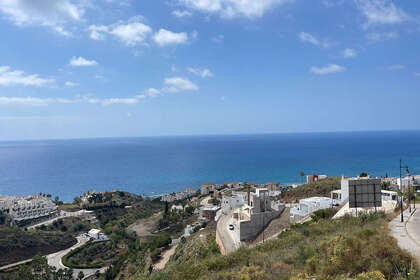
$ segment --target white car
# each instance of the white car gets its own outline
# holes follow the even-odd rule
[[[234,227],[231,223],[229,226],[229,230],[233,231],[234,229]]]

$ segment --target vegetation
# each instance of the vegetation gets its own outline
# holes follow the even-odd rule
[[[77,236],[78,234],[86,232],[90,230],[94,225],[81,219],[82,218],[74,217],[67,217],[69,218],[59,219],[53,222],[52,224],[48,225],[42,225],[37,227],[38,230],[45,231],[57,231],[65,233],[72,234],[73,236]]]
[[[104,242],[89,242],[83,246],[73,250],[66,255],[62,259],[62,263],[66,266],[72,268],[86,269],[87,268],[100,268],[111,264],[114,259],[118,254],[119,250],[114,242],[110,241]]]
[[[73,275],[73,269],[60,269],[58,270],[54,267],[48,266],[47,259],[44,257],[36,256],[30,264],[21,266],[15,271],[8,273],[0,273],[0,279],[5,280],[59,280],[74,280]]]
[[[32,258],[39,253],[43,255],[52,253],[71,247],[76,243],[76,239],[68,233],[63,233],[55,231],[49,232],[37,230],[25,230],[17,228],[11,228],[3,226],[5,227],[0,227],[0,266]]]
[[[388,235],[385,215],[382,213],[362,215],[356,218],[348,216],[335,220],[328,220],[318,213],[319,221],[296,225],[279,235],[278,239],[269,241],[251,249],[243,248],[229,255],[221,256],[215,248],[214,238],[205,240],[193,239],[179,246],[176,253],[171,259],[164,270],[147,275],[137,279],[159,280],[164,279],[239,279],[256,279],[260,280],[271,279],[350,279],[416,279],[420,277],[415,263],[409,254],[399,248],[395,239]]]
[[[295,202],[299,200],[304,198],[317,196],[324,197],[329,197],[332,190],[340,189],[341,185],[341,178],[337,177],[332,177],[330,178],[324,179],[297,187],[286,192],[282,197],[285,202]]]
[[[194,209],[193,207],[187,206],[184,211],[169,211],[168,213],[164,213],[162,217],[158,222],[158,229],[161,230],[165,229],[168,233],[176,237],[179,233],[183,232],[184,229],[187,224],[191,224],[195,221],[195,217],[193,217]]]

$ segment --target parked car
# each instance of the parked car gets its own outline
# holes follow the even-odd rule
[[[229,230],[233,230],[232,231],[234,230],[234,227],[231,223],[229,226]]]

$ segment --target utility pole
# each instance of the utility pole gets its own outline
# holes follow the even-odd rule
[[[408,166],[402,166],[402,161],[400,158],[400,190],[401,194],[400,201],[401,221],[402,222],[404,222],[403,211],[403,192],[402,175],[402,170],[403,168],[406,169],[406,173],[409,174]]]

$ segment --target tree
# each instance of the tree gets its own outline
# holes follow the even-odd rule
[[[364,177],[368,177],[369,176],[368,173],[364,172],[362,172],[359,177],[363,178]]]
[[[81,280],[82,280],[85,276],[83,272],[84,271],[80,271],[78,274],[77,278]]]
[[[73,203],[73,204],[78,205],[80,205],[81,201],[82,203],[80,196],[79,198],[78,196],[74,198]]]
[[[303,179],[305,175],[306,174],[302,171],[300,171],[300,174],[302,183],[303,183]]]
[[[167,214],[169,210],[168,202],[166,200],[165,202],[165,214]]]

